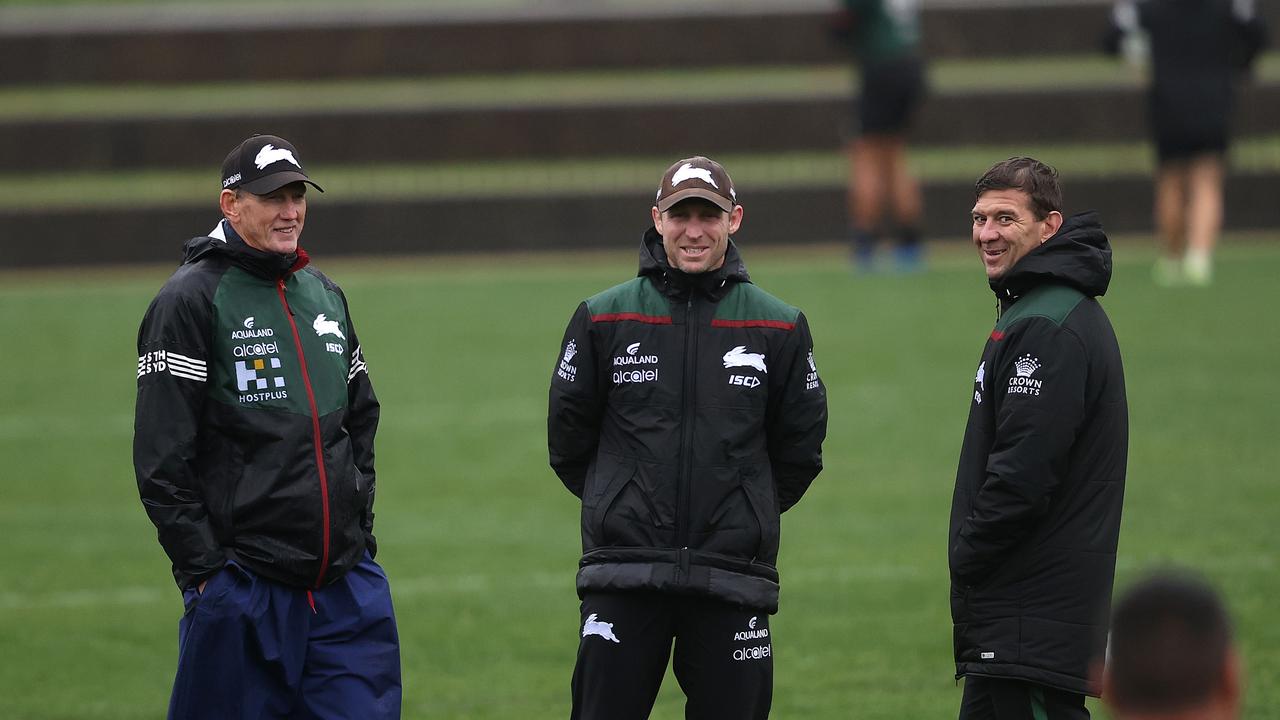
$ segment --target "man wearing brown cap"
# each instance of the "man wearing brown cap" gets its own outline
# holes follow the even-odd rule
[[[187,609],[179,625],[179,664],[169,708],[169,718],[309,717],[314,718],[399,718],[401,697],[399,643],[386,575],[373,559],[374,436],[380,411],[343,291],[313,266],[298,243],[306,215],[308,178],[295,146],[276,136],[254,135],[233,149],[224,160],[219,203],[223,218],[209,234],[187,241],[184,260],[150,305],[139,329],[134,464],[142,501],[168,557]]]
[[[663,176],[651,211],[653,223],[641,242],[639,276],[581,302],[568,325],[552,376],[548,423],[550,463],[566,487],[581,499],[583,553],[576,582],[581,604],[580,646],[573,678],[573,718],[620,720],[647,718],[674,648],[674,672],[687,697],[686,718],[767,718],[771,702],[773,672],[769,617],[778,607],[779,514],[796,504],[820,469],[827,419],[825,389],[818,376],[805,315],[753,285],[732,238],[744,218],[732,181],[720,164],[701,156],[674,163]]]

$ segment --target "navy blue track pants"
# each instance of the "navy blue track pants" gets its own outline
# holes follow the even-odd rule
[[[400,717],[401,681],[398,636],[387,579],[381,567],[366,554],[362,562],[333,584],[312,592],[271,582],[232,562],[210,579],[199,596],[193,589],[185,592],[186,611],[179,625],[179,662],[168,714],[170,720],[299,718],[392,720]]]

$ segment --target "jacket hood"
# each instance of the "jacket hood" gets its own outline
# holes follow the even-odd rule
[[[730,237],[724,261],[720,267],[707,273],[689,274],[670,266],[663,244],[663,237],[652,226],[645,232],[641,243],[638,276],[651,278],[666,295],[686,295],[690,290],[697,289],[714,298],[722,297],[733,282],[752,282],[736,245]]]
[[[991,288],[1001,300],[1015,298],[1042,284],[1056,283],[1069,285],[1092,297],[1105,295],[1112,275],[1112,252],[1106,235],[1095,212],[1091,211],[1074,215],[1066,219],[1057,233],[1018,261],[1005,275],[990,281]]]
[[[235,264],[251,274],[271,280],[284,277],[305,267],[309,262],[309,257],[300,246],[295,254],[284,255],[257,250],[245,243],[224,219],[208,235],[192,238],[184,244],[183,265],[192,263],[208,255],[225,255]]]

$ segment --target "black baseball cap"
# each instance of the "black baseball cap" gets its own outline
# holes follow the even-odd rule
[[[673,205],[687,198],[696,197],[710,201],[726,212],[731,212],[734,206],[738,204],[732,181],[725,169],[719,163],[704,156],[696,156],[678,161],[668,168],[661,179],[655,202],[658,212],[665,212]]]
[[[285,139],[272,135],[253,135],[241,143],[226,156],[222,168],[222,189],[234,189],[241,188],[256,195],[266,195],[292,182],[303,181],[323,193],[322,188],[309,179],[304,170],[295,147]]]

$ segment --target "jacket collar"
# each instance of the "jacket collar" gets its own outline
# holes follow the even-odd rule
[[[736,245],[730,237],[724,261],[720,267],[707,273],[689,274],[670,266],[662,241],[662,237],[651,225],[643,236],[640,251],[638,276],[649,277],[664,294],[673,297],[685,298],[695,291],[715,301],[721,299],[737,282],[752,282]]]
[[[1002,276],[990,281],[990,286],[1002,304],[1008,304],[1041,284],[1066,284],[1091,297],[1104,296],[1112,275],[1112,251],[1107,237],[1095,212],[1084,212],[1066,219],[1059,231],[1044,243],[1030,251]]]
[[[232,263],[253,275],[269,280],[285,278],[309,264],[309,257],[300,246],[295,254],[284,255],[262,251],[247,245],[224,218],[207,236],[193,238],[185,243],[183,264],[191,263],[209,254],[219,254],[228,257]]]

